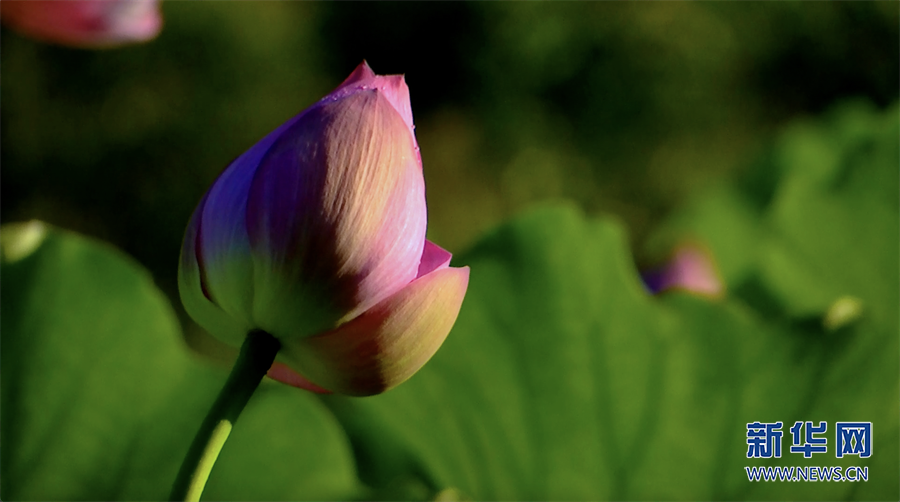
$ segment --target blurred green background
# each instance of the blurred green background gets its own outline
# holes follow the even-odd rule
[[[195,204],[224,166],[272,129],[326,94],[364,58],[380,74],[405,73],[410,89],[428,190],[429,237],[454,252],[462,251],[487,229],[536,201],[570,198],[590,214],[613,213],[626,222],[633,249],[638,249],[651,228],[692,194],[749,168],[748,159],[789,119],[818,113],[846,97],[862,98],[881,109],[898,97],[898,2],[656,3],[415,3],[163,2],[165,25],[159,38],[147,44],[103,51],[69,49],[34,42],[4,28],[2,34],[2,222],[37,218],[115,243],[149,268],[158,284],[177,301],[175,277],[182,231]]]

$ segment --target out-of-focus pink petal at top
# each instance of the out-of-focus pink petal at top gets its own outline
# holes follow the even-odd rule
[[[74,0],[64,1],[42,0],[5,0],[0,3],[0,19],[11,28],[31,37],[63,45],[86,48],[102,48],[146,41],[155,37],[163,26],[158,0]]]

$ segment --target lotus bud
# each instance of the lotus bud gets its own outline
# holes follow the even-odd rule
[[[426,215],[424,181],[407,88],[403,75],[376,76],[364,61],[335,91],[282,125],[231,163],[213,184],[195,210],[186,231],[179,268],[179,291],[188,314],[215,337],[233,346],[239,346],[248,332],[259,328],[275,336],[283,346],[268,375],[291,385],[352,395],[369,395],[385,391],[410,377],[437,351],[456,320],[468,283],[468,268],[449,268],[451,254],[425,239]]]
[[[643,282],[651,293],[660,293],[667,290],[676,289],[690,292],[713,298],[721,297],[724,293],[724,286],[711,256],[703,246],[691,243],[684,243],[676,248],[668,262],[660,268],[642,274]]]
[[[37,39],[68,46],[87,48],[101,48],[146,41],[156,37],[163,25],[158,0],[4,0],[0,6],[0,16],[5,24],[22,33]]]

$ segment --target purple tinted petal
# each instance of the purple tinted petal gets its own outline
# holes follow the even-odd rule
[[[666,287],[666,278],[663,270],[657,269],[651,269],[653,270],[646,271],[641,274],[641,278],[648,292],[655,294],[659,293]]]
[[[253,295],[253,268],[245,216],[249,189],[260,160],[282,133],[300,118],[302,114],[293,118],[269,134],[230,164],[214,183],[206,196],[202,216],[199,246],[202,254],[206,279],[204,283],[213,300],[224,310],[247,325],[254,325],[251,318]]]
[[[421,260],[418,268],[417,277],[421,277],[435,270],[439,269],[448,268],[452,254],[426,239]]]
[[[254,177],[248,200],[247,222],[253,254],[266,257],[271,263],[260,263],[256,270],[258,287],[267,274],[266,284],[282,283],[283,287],[267,289],[266,301],[257,298],[255,316],[278,336],[306,336],[329,326],[307,324],[303,333],[286,333],[298,325],[284,313],[316,319],[325,305],[316,298],[327,298],[341,316],[331,321],[321,318],[315,321],[333,325],[352,318],[415,279],[422,254],[426,221],[424,186],[414,140],[402,118],[379,90],[367,90],[352,93],[335,101],[320,101],[278,139],[264,158]]]
[[[651,270],[642,274],[643,282],[650,292],[655,294],[672,289],[676,289],[699,294],[713,298],[718,298],[724,294],[724,287],[710,253],[702,245],[688,243],[679,245],[674,252],[670,260],[663,267]]]
[[[178,280],[179,293],[186,311],[199,325],[216,337],[226,342],[239,345],[250,328],[226,313],[212,300],[206,283],[207,275],[198,246],[201,223],[199,216],[207,199],[204,197],[193,214],[188,226],[185,236],[179,263]]]

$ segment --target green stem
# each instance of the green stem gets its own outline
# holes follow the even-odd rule
[[[172,488],[170,500],[199,501],[201,495],[213,466],[231,431],[233,425],[273,362],[280,347],[280,342],[271,335],[263,331],[257,330],[249,333],[244,342],[237,360],[225,384],[204,420],[189,449]]]

